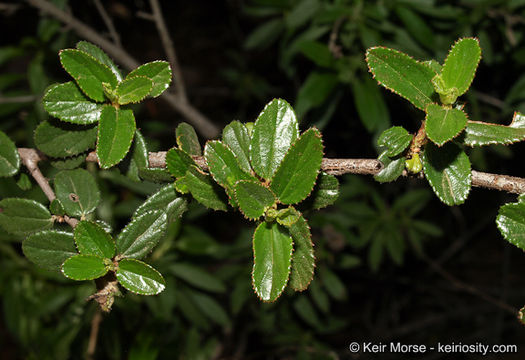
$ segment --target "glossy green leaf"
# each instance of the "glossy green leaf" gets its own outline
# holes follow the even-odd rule
[[[434,104],[429,104],[426,110],[426,117],[425,130],[427,135],[436,145],[440,146],[451,140],[464,130],[468,121],[467,116],[462,110],[454,108],[447,109],[447,108]]]
[[[97,46],[93,44],[86,41],[81,41],[76,44],[76,48],[81,51],[90,55],[96,59],[99,62],[106,66],[112,71],[116,78],[118,82],[122,81],[123,77],[119,69],[110,57],[101,49]]]
[[[62,124],[54,124],[48,121],[43,121],[36,129],[34,135],[34,140],[37,148],[48,156],[57,157],[68,157],[76,155],[95,147],[97,132],[97,127],[63,126],[59,126]]]
[[[382,94],[376,82],[373,79],[367,78],[362,81],[355,79],[352,84],[352,91],[356,108],[361,121],[369,132],[373,132],[388,127],[390,124],[390,116]]]
[[[478,39],[473,38],[463,38],[456,42],[449,53],[445,61],[442,69],[441,76],[447,88],[456,88],[459,96],[465,93],[468,89],[473,79],[478,65],[481,58],[481,50]]]
[[[99,102],[104,102],[106,99],[102,83],[109,83],[114,89],[117,84],[117,78],[109,68],[101,63],[92,56],[79,50],[71,49],[60,50],[59,56],[63,67],[75,80],[83,92],[90,98]]]
[[[121,232],[116,239],[117,254],[126,257],[140,259],[147,255],[158,243],[165,233],[167,226],[167,216],[165,211],[161,210],[149,211],[133,219]]]
[[[238,181],[235,185],[235,196],[238,203],[240,211],[244,214],[244,216],[250,219],[256,219],[263,215],[265,211],[275,203],[276,199],[272,191],[262,185],[260,182],[256,181],[245,180],[243,181]]]
[[[46,92],[42,100],[43,107],[50,115],[59,119],[62,121],[82,125],[91,124],[99,121],[103,104],[93,102],[83,94],[79,88],[74,82],[70,81],[62,84],[57,84],[50,87]]]
[[[136,218],[150,211],[161,209],[166,212],[169,223],[182,216],[182,214],[188,209],[188,204],[186,199],[178,195],[173,184],[168,184],[149,197],[146,201],[135,210],[133,217]]]
[[[101,168],[106,169],[119,163],[126,155],[130,148],[135,133],[136,127],[135,119],[132,110],[117,109],[112,106],[105,106],[102,111],[98,129],[98,137],[96,149],[99,164]]]
[[[134,259],[122,259],[119,263],[116,275],[118,282],[126,289],[134,293],[144,295],[154,295],[158,294],[164,290],[166,284],[164,279],[160,273],[148,264]]]
[[[500,207],[496,221],[498,228],[505,239],[512,244],[525,251],[525,204],[522,200],[518,202],[506,204]]]
[[[289,232],[292,237],[294,245],[294,251],[292,256],[290,280],[290,284],[293,289],[297,291],[302,291],[308,288],[309,285],[313,278],[315,263],[315,259],[313,246],[310,229],[306,221],[303,216],[300,216],[298,220],[289,227]]]
[[[100,202],[100,193],[96,182],[92,175],[87,171],[83,169],[77,169],[73,170],[67,170],[61,171],[55,175],[54,182],[55,193],[68,215],[83,218],[88,214],[94,211]]]
[[[132,159],[132,163],[136,164],[138,176],[143,179],[155,182],[171,182],[172,178],[168,170],[163,168],[149,168],[149,155],[145,140],[139,130],[135,130],[134,145]]]
[[[178,263],[170,265],[169,269],[172,274],[178,278],[183,280],[189,284],[197,288],[207,291],[217,293],[224,293],[226,290],[226,285],[217,277],[205,271],[200,267],[195,266],[190,264],[182,263]]]
[[[378,174],[374,175],[374,179],[379,182],[391,182],[396,180],[402,173],[405,168],[405,157],[390,158],[385,151],[377,159],[383,164],[383,168],[381,170]]]
[[[286,204],[294,204],[303,200],[311,193],[320,168],[323,155],[323,146],[320,132],[316,129],[312,128],[303,133],[300,137],[289,150],[276,172],[273,178],[270,186],[271,190],[275,193],[281,203]]]
[[[5,198],[0,201],[0,226],[7,232],[12,234],[23,235],[50,228],[52,226],[53,222],[51,215],[47,208],[41,204],[33,200],[17,198]]]
[[[308,208],[313,209],[320,209],[328,206],[333,204],[337,199],[339,195],[339,182],[335,176],[322,172],[318,176],[316,184],[311,195],[307,200],[308,204]]]
[[[292,239],[287,230],[279,224],[263,222],[256,228],[253,238],[254,263],[252,275],[253,286],[259,298],[265,301],[275,301],[283,291],[288,281],[291,266],[292,248]]]
[[[506,126],[498,124],[494,124],[474,121],[468,121],[466,128],[464,141],[466,145],[473,146],[480,146],[492,144],[510,144],[525,140],[525,116],[518,112],[516,112],[510,125]]]
[[[20,164],[20,159],[18,151],[15,144],[4,132],[0,131],[0,177],[4,177],[11,176],[15,175],[18,171]]]
[[[172,71],[168,62],[164,61],[155,61],[153,62],[147,63],[140,66],[136,69],[129,73],[127,77],[131,77],[139,75],[147,77],[153,81],[153,86],[149,95],[152,97],[156,97],[163,93],[169,86],[171,82],[172,76]]]
[[[115,254],[115,242],[109,233],[106,232],[99,224],[88,221],[80,221],[74,229],[74,237],[79,253],[86,255],[93,255],[104,258],[112,258]]]
[[[409,145],[412,139],[412,135],[404,128],[399,126],[395,126],[388,129],[383,132],[379,137],[377,141],[378,146],[384,148],[387,156],[394,157],[398,155],[404,151]]]
[[[108,267],[103,258],[93,255],[85,255],[79,254],[66,259],[62,266],[62,273],[67,277],[71,279],[80,281],[85,280],[91,280],[99,278],[105,275],[108,271]]]
[[[45,230],[31,235],[24,240],[22,244],[22,249],[26,257],[38,266],[53,271],[60,271],[62,265],[65,260],[77,254],[73,234],[61,231]]]
[[[299,136],[297,119],[291,106],[285,100],[279,99],[275,99],[267,104],[255,122],[251,140],[250,155],[251,163],[252,167],[258,175],[267,180],[271,179],[291,145]]]
[[[415,106],[421,110],[425,110],[428,104],[432,103],[432,97],[434,93],[434,88],[432,84],[432,79],[436,74],[432,69],[401,52],[391,49],[380,47],[372,47],[366,51],[366,60],[369,68],[374,77],[381,85],[411,102]]]
[[[243,171],[233,153],[225,144],[219,141],[208,141],[205,146],[204,155],[211,174],[215,181],[220,185],[225,188],[230,200],[232,206],[236,206],[235,193],[235,184],[241,180],[257,180],[254,176]]]
[[[119,83],[116,89],[116,94],[118,98],[118,103],[121,105],[132,103],[137,103],[141,101],[149,94],[151,90],[153,85],[152,80],[144,76],[139,76],[138,75],[131,77],[127,77],[126,79]]]
[[[202,155],[202,150],[196,133],[194,128],[188,123],[182,122],[177,126],[176,131],[176,142],[179,148],[185,152],[189,155],[200,156]]]
[[[174,177],[179,178],[185,176],[187,172],[192,165],[196,165],[194,161],[187,153],[182,150],[178,148],[172,148],[167,152],[166,157],[166,166],[168,170]]]
[[[294,207],[290,206],[288,208],[280,209],[277,213],[275,218],[278,224],[288,227],[292,226],[294,224],[298,221],[301,216],[300,212],[295,209]]]
[[[222,141],[228,146],[235,156],[238,162],[241,169],[249,174],[251,170],[250,159],[250,136],[247,129],[245,125],[238,121],[233,121],[224,128],[222,134]]]
[[[205,206],[212,209],[226,211],[227,209],[227,200],[223,191],[213,180],[209,175],[204,174],[195,166],[191,166],[184,178],[184,184],[195,199]]]
[[[450,206],[460,204],[464,202],[468,195],[471,187],[471,167],[469,159],[465,152],[456,143],[446,143],[443,147],[439,148],[429,143],[425,148],[423,163],[425,175],[435,193],[441,201]]]

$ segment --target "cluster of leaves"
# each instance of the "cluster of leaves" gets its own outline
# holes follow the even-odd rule
[[[393,127],[384,131],[378,139],[378,145],[384,149],[379,158],[386,167],[374,178],[381,182],[388,182],[397,179],[405,169],[412,173],[416,174],[422,171],[438,198],[448,205],[460,205],[466,200],[471,188],[471,163],[463,146],[481,146],[493,144],[506,145],[525,140],[525,116],[517,112],[509,126],[469,120],[464,110],[464,104],[457,101],[458,97],[464,94],[471,84],[481,57],[481,51],[478,40],[474,38],[464,38],[457,41],[451,49],[443,65],[434,60],[420,62],[397,50],[381,47],[373,47],[368,50],[366,58],[370,71],[379,84],[411,102],[415,107],[425,112],[425,119],[416,135],[412,135],[402,127]],[[498,223],[505,237],[514,244],[510,234],[512,231],[502,224],[501,213]],[[504,214],[508,211],[502,208]]]
[[[297,291],[306,290],[313,277],[315,263],[310,230],[306,221],[295,205],[306,199],[312,192],[320,169],[323,156],[323,147],[320,132],[313,127],[300,135],[295,112],[285,100],[276,99],[267,104],[254,123],[242,124],[236,120],[225,127],[221,139],[207,142],[204,149],[204,157],[210,174],[204,173],[190,156],[201,156],[201,150],[194,131],[180,125],[177,131],[177,147],[170,149],[166,156],[166,165],[171,174],[176,177],[175,188],[182,193],[190,193],[198,201],[211,209],[227,211],[228,207],[238,208],[247,219],[256,221],[263,218],[255,231],[253,238],[254,264],[252,276],[254,290],[263,301],[274,301],[279,297],[290,279],[290,286]],[[338,183],[335,177],[322,173],[316,190],[312,196],[311,208],[317,209],[330,205],[337,197]]]
[[[493,41],[505,37],[500,20],[488,14],[512,14],[519,10],[520,2],[463,1],[450,3],[435,1],[365,1],[343,0],[335,2],[327,0],[251,0],[244,7],[244,12],[253,19],[260,21],[260,25],[251,32],[245,42],[245,48],[254,51],[266,51],[271,45],[278,50],[278,67],[288,78],[299,84],[294,106],[299,116],[306,115],[321,128],[330,121],[344,104],[344,116],[360,120],[364,128],[375,135],[390,126],[390,120],[398,117],[390,111],[384,96],[367,75],[362,55],[366,49],[379,44],[400,50],[421,58],[442,58],[446,53],[447,47],[461,34],[477,34],[484,50],[485,64],[492,65],[503,62],[510,45],[505,41]],[[515,88],[509,101],[520,101],[518,94],[524,83],[522,78],[521,85]],[[355,110],[348,113],[348,105],[353,102]],[[520,56],[516,53],[515,60],[521,62]],[[505,100],[505,110],[511,105]],[[479,103],[473,96],[469,101]],[[259,85],[251,84],[259,89]]]
[[[60,50],[60,60],[63,67],[75,81],[53,85],[46,91],[42,101],[45,109],[49,114],[63,122],[75,125],[66,126],[48,121],[42,122],[35,131],[35,143],[42,152],[52,157],[59,158],[73,157],[77,166],[86,158],[81,154],[96,145],[96,153],[100,167],[106,169],[119,163],[129,151],[136,131],[136,124],[133,112],[128,106],[141,101],[147,97],[157,97],[170,85],[172,75],[169,64],[164,61],[156,61],[145,64],[132,71],[125,78],[111,59],[100,48],[86,41],[80,41],[75,49]]]

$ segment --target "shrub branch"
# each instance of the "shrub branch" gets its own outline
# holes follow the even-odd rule
[[[102,36],[96,31],[79,20],[70,14],[63,11],[50,2],[45,0],[26,0],[29,4],[69,26],[78,34],[82,37],[99,46],[126,69],[132,70],[138,67],[140,63],[122,48]],[[169,105],[181,114],[206,138],[216,138],[220,133],[218,127],[211,122],[208,118],[201,113],[190,103],[182,99],[172,92],[165,91],[160,97],[166,101]]]

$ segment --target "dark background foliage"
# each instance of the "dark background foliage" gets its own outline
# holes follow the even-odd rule
[[[525,351],[525,331],[509,308],[517,311],[525,302],[523,253],[503,240],[494,223],[498,207],[515,196],[474,188],[465,205],[449,208],[438,201],[425,183],[411,178],[380,186],[367,176],[345,176],[341,179],[341,196],[334,207],[309,215],[318,260],[315,279],[304,293],[285,293],[275,304],[260,303],[250,287],[252,257],[250,224],[237,214],[207,212],[195,203],[183,218],[170,226],[168,234],[147,260],[166,276],[168,288],[157,297],[140,297],[129,294],[117,300],[112,312],[102,320],[96,359],[160,359],[177,357],[188,359],[274,359],[400,358],[402,354],[353,355],[347,350],[351,341],[435,345],[439,343],[518,344],[519,353],[486,356],[495,359],[521,359]],[[402,50],[417,58],[443,60],[451,44],[461,36],[478,36],[484,56],[472,87],[465,99],[471,119],[508,124],[514,110],[525,111],[525,2],[517,0],[410,1],[305,0],[199,1],[162,1],[164,15],[177,50],[189,96],[193,104],[221,128],[233,119],[252,122],[265,104],[274,97],[286,98],[296,107],[303,129],[316,124],[323,132],[326,156],[346,158],[377,157],[375,138],[392,123],[416,131],[423,115],[402,99],[377,87],[367,72],[363,54],[368,46],[381,45]],[[87,345],[95,305],[84,300],[94,289],[93,284],[73,282],[38,269],[22,256],[19,239],[0,231],[0,359],[58,359],[81,358]],[[49,84],[68,80],[58,61],[57,50],[73,46],[80,39],[67,26],[39,13],[22,1],[0,7],[0,127],[21,147],[35,147],[31,136],[37,124],[47,117],[38,101]],[[166,58],[154,24],[139,15],[150,10],[147,1],[104,1],[126,49],[142,62]],[[154,183],[137,184],[115,171],[98,171],[92,163],[87,167],[96,174],[104,199],[96,215],[119,230],[147,195],[159,187]],[[156,98],[137,109],[138,123],[152,150],[166,150],[174,145],[174,129],[183,118]],[[474,169],[525,177],[522,161],[523,145],[471,150]],[[13,179],[0,179],[0,198],[22,196],[46,202],[38,186],[24,187],[24,173]],[[67,6],[75,16],[105,35],[107,31],[92,1],[74,1]],[[450,355],[430,352],[418,358],[476,358],[480,355]],[[7,97],[28,95],[28,102],[12,103]],[[42,170],[50,179],[57,170],[48,164]]]

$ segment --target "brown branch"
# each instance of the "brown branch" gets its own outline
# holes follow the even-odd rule
[[[32,6],[48,14],[71,27],[78,35],[99,46],[124,67],[129,70],[135,69],[141,64],[122,48],[120,48],[110,41],[106,39],[93,29],[77,19],[70,14],[63,11],[48,1],[44,0],[25,0]],[[214,138],[218,136],[220,132],[217,126],[213,123],[188,102],[182,100],[170,92],[166,91],[160,97],[181,114],[206,138]]]
[[[183,101],[187,101],[186,91],[182,74],[173,43],[170,37],[169,32],[165,23],[161,8],[158,0],[150,0],[150,4],[152,11],[153,20],[155,23],[161,39],[164,49],[172,68],[173,74],[173,78],[177,92],[177,96]]]
[[[101,310],[98,306],[94,315],[91,322],[91,328],[90,335],[86,352],[87,358],[89,360],[95,359],[94,355],[95,355],[98,337],[99,330],[102,319],[102,314]]]
[[[19,155],[21,160],[23,164],[28,170],[48,199],[51,202],[56,199],[56,196],[48,181],[44,176],[40,170],[38,166],[38,162],[42,160],[46,159],[46,157],[35,149],[25,148],[18,148]],[[74,218],[67,216],[64,216],[64,220],[73,228],[78,224],[78,220]]]
[[[118,33],[115,28],[114,24],[111,18],[108,14],[100,0],[94,0],[94,3],[105,24],[108,29],[110,37],[112,38],[115,45],[120,48],[122,47],[119,34]]]

